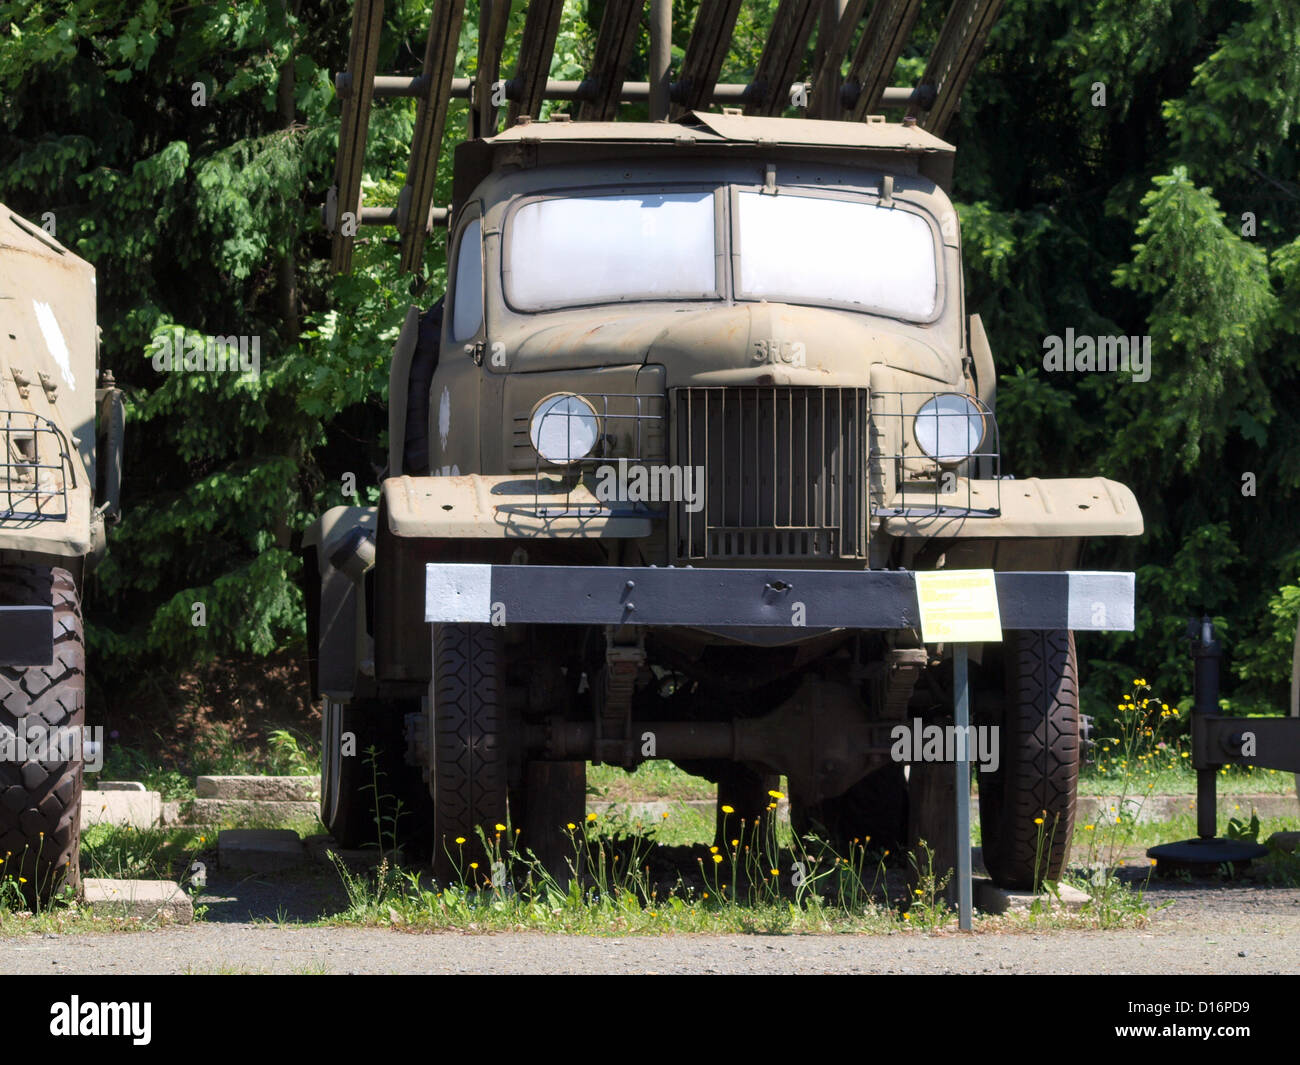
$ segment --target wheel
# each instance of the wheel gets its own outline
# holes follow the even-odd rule
[[[418,767],[406,765],[403,706],[371,705],[356,706],[325,697],[322,710],[321,822],[342,848],[355,849],[371,846],[388,850],[394,841],[406,851],[426,851],[429,822],[430,801]]]
[[[481,827],[490,840],[496,832],[495,825],[506,823],[508,804],[508,768],[504,668],[501,628],[479,624],[434,625],[434,654],[430,704],[430,787],[434,810],[434,867],[440,876],[467,875],[469,862],[485,860],[476,829]]]
[[[78,591],[71,573],[60,568],[12,565],[0,569],[0,603],[7,605],[53,605],[53,662],[50,666],[0,667],[0,725],[7,740],[24,736],[26,749],[0,761],[0,880],[16,885],[31,910],[68,887],[79,891],[80,810],[83,780],[82,745],[84,720],[85,652]],[[70,760],[50,760],[50,753],[71,754]],[[34,757],[17,760],[20,752]]]
[[[984,864],[995,883],[1008,888],[1031,888],[1045,880],[1057,880],[1066,867],[1074,825],[1077,780],[1081,753],[1076,652],[1073,634],[1065,630],[1007,632],[1003,645],[1005,679],[1003,712],[1000,724],[1000,756],[997,772],[978,771],[980,816]]]
[[[895,855],[904,854],[908,832],[908,794],[904,766],[900,763],[890,763],[871,772],[842,795],[805,805],[792,796],[791,814],[792,828],[801,836],[814,834],[827,841],[841,855],[847,855],[854,839],[865,842],[871,850],[889,850]]]

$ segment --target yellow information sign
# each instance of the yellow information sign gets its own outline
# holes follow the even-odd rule
[[[1002,636],[994,570],[950,570],[915,572],[923,640],[927,643],[968,643],[1001,642]]]

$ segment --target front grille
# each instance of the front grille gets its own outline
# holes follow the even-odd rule
[[[61,430],[48,419],[30,412],[18,410],[0,410],[0,521],[65,521],[67,517],[67,475],[75,476],[67,441]]]
[[[674,389],[673,462],[680,468],[702,468],[705,489],[698,510],[679,500],[671,510],[670,533],[678,559],[773,558],[865,558],[867,550],[868,428],[869,408],[868,389],[745,386],[737,387],[687,387]]]

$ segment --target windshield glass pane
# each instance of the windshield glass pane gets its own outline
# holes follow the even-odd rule
[[[928,320],[935,313],[937,294],[934,242],[931,229],[921,217],[905,210],[885,208],[863,202],[791,195],[742,192],[738,194],[738,239],[737,292],[740,297],[807,303],[842,303],[913,320]]]
[[[715,265],[714,197],[711,191],[547,199],[525,204],[513,216],[505,281],[507,298],[512,306],[526,311],[564,305],[674,297],[710,298],[716,294]]]

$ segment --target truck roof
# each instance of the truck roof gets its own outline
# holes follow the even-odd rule
[[[660,160],[665,147],[685,147],[701,153],[736,151],[751,146],[773,153],[773,158],[813,155],[840,163],[911,167],[946,190],[951,183],[955,146],[914,125],[876,121],[859,122],[749,116],[692,111],[673,122],[618,122],[522,121],[491,137],[465,142],[457,149],[452,210],[458,209],[483,178],[502,166],[531,166],[618,158]]]

